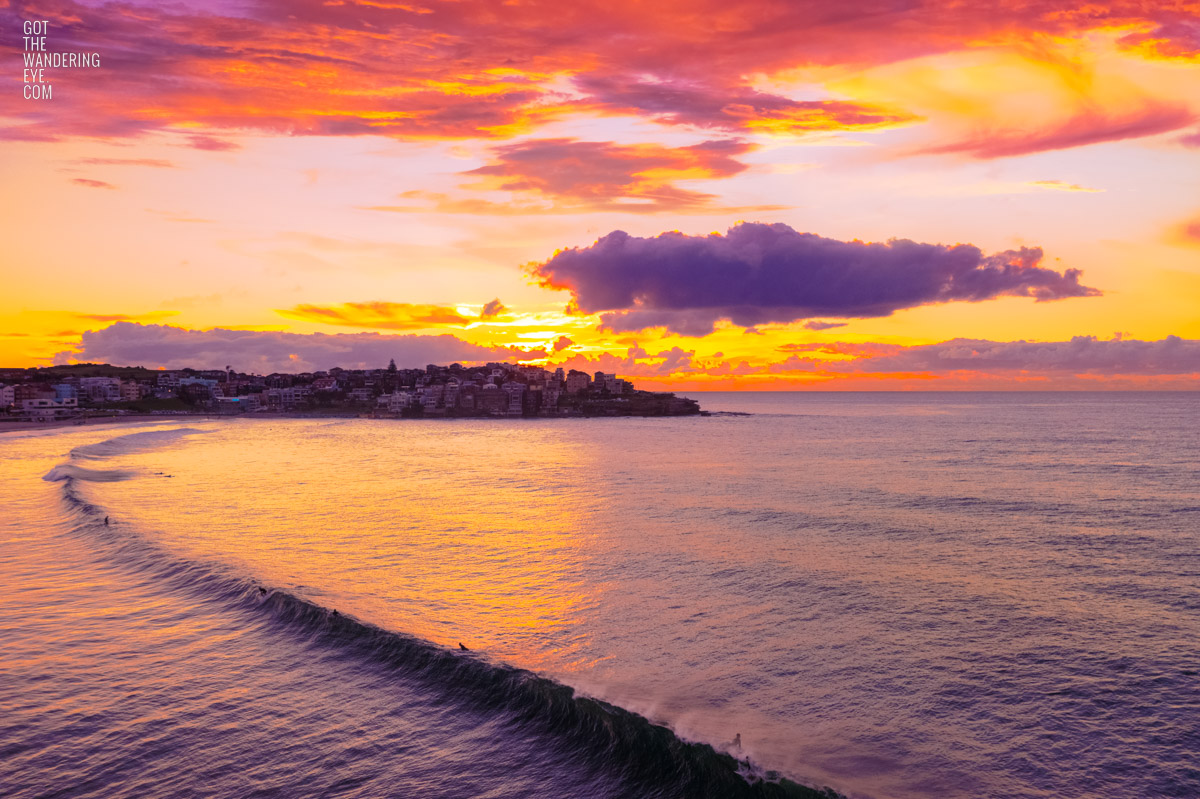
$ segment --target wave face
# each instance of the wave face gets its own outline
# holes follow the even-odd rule
[[[705,397],[712,418],[516,422],[244,421],[199,426],[207,433],[108,441],[102,467],[134,475],[107,483],[63,472],[54,484],[37,479],[57,467],[44,450],[79,452],[67,466],[99,465],[85,430],[0,447],[0,487],[13,510],[0,519],[0,610],[0,783],[30,797],[57,785],[64,795],[492,796],[609,797],[819,796],[805,785],[828,785],[853,798],[1200,796],[1194,765],[1200,599],[1195,588],[1200,522],[1200,398],[1192,395],[1037,395]]]
[[[79,460],[105,460],[140,453],[150,452],[174,445],[183,441],[189,436],[200,435],[207,431],[191,428],[173,428],[162,430],[152,430],[123,435],[99,442],[74,447],[70,452],[68,462],[57,465],[44,475],[42,479],[49,482],[59,482],[69,480],[80,480],[90,482],[113,482],[127,480],[136,476],[136,472],[122,469],[104,470],[90,469],[71,462]]]
[[[80,480],[92,482],[112,482],[130,479],[134,476],[134,472],[126,470],[96,470],[90,469],[68,463],[56,465],[41,478],[48,482],[60,482],[70,480]]]
[[[151,451],[175,444],[189,436],[200,435],[207,431],[187,427],[158,430],[152,430],[123,435],[99,442],[75,447],[69,452],[72,459],[104,459]]]

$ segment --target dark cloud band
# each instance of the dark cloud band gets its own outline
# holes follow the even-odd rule
[[[404,367],[423,367],[429,363],[450,363],[456,361],[526,360],[546,356],[544,351],[523,352],[510,348],[474,345],[451,335],[391,335],[375,333],[332,334],[300,334],[272,331],[257,331],[224,329],[196,330],[172,326],[119,322],[102,329],[83,333],[75,350],[58,353],[55,362],[86,361],[170,368],[221,368],[228,363],[239,369],[260,372],[303,372],[340,366],[344,368],[383,368],[391,358]]]
[[[873,352],[870,345],[812,345],[803,352],[859,355],[852,360],[832,361],[808,356],[793,348],[798,354],[772,367],[771,372],[806,371],[841,373],[925,373],[941,375],[963,371],[985,374],[1021,372],[1041,376],[1081,375],[1200,375],[1200,341],[1172,336],[1156,341],[1125,339],[1100,340],[1090,336],[1077,336],[1069,340],[1044,342],[1024,341],[1003,342],[969,339],[955,339],[934,344],[905,347],[880,347]]]

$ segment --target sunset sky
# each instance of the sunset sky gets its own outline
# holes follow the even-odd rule
[[[218,0],[214,2],[0,2],[6,80],[0,96],[1,256],[0,366],[96,361],[167,368],[225,366],[260,372],[503,360],[617,372],[644,388],[719,389],[1200,388],[1200,0],[1145,2],[920,2],[916,0],[687,2],[483,2],[479,0]],[[98,53],[99,68],[47,69],[51,100],[23,98],[23,20],[47,20],[47,51]]]

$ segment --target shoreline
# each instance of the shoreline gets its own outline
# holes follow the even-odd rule
[[[182,419],[191,419],[214,420],[222,418],[230,418],[212,414],[131,414],[119,416],[98,416],[58,420],[47,422],[0,421],[0,436],[11,433],[28,432],[69,427],[89,428],[109,424],[141,424],[160,421],[174,421]]]
[[[404,421],[492,419],[486,416],[431,416],[413,419],[341,413],[283,413],[249,414],[176,413],[172,414],[133,414],[122,416],[102,416],[67,419],[44,422],[0,421],[0,437],[6,434],[73,427],[86,428],[109,424],[136,424],[188,420],[216,421],[243,418],[270,419],[378,419]],[[710,416],[712,412],[701,411],[691,414],[665,414],[589,415],[554,417],[502,417],[532,421],[562,419],[666,418],[679,418],[695,416]]]

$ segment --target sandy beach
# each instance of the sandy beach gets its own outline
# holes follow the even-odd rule
[[[0,434],[20,432],[26,432],[65,427],[90,427],[115,424],[143,424],[153,422],[164,422],[186,420],[212,420],[220,418],[230,418],[207,414],[131,414],[119,416],[99,416],[58,420],[50,422],[32,422],[9,420],[0,421]]]

